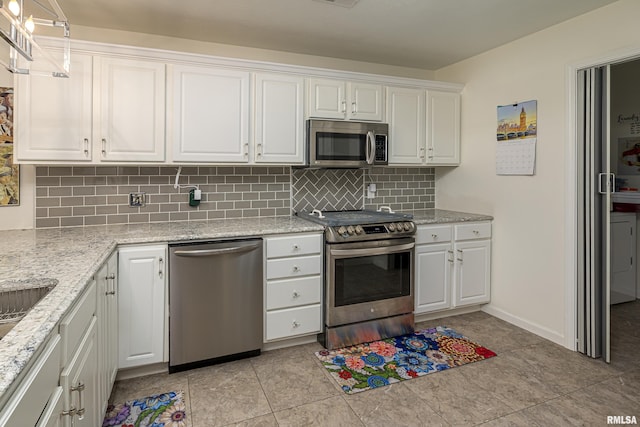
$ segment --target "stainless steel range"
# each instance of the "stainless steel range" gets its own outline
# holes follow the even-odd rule
[[[303,212],[297,214],[302,218],[325,225],[325,297],[324,332],[321,336],[321,341],[326,348],[332,349],[414,332],[414,283],[413,279],[414,265],[414,242],[415,226],[410,215],[376,211],[336,211],[322,212],[315,210],[311,213]]]

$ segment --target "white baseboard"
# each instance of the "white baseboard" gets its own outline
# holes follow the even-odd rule
[[[312,343],[318,341],[317,334],[313,334],[315,335],[311,335],[282,340],[264,343],[262,347],[262,351],[266,351],[295,346],[300,345]]]
[[[434,312],[424,313],[415,313],[414,318],[416,323],[421,322],[452,316],[464,314],[479,311],[481,310],[481,305],[474,305],[476,306],[461,307],[463,308],[446,309]]]
[[[486,306],[482,307],[482,311],[507,322],[533,333],[553,342],[566,348],[566,340],[564,335],[537,324],[521,318],[496,307],[487,304]],[[575,350],[574,348],[570,348],[571,350]]]
[[[149,365],[138,367],[122,369],[118,370],[116,377],[116,381],[121,380],[128,379],[150,375],[161,373],[168,373],[168,363],[157,363]]]

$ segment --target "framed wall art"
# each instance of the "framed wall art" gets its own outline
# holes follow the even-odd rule
[[[13,101],[14,93],[13,88],[5,87],[0,87],[0,206],[14,206],[19,205],[20,199],[20,174],[19,165],[13,163],[14,144],[13,143],[13,112],[14,114]]]

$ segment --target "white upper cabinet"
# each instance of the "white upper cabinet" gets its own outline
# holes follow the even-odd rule
[[[386,115],[389,126],[389,164],[424,164],[425,158],[425,122],[424,117],[425,91],[420,89],[393,87],[387,87],[386,97],[387,101]]]
[[[96,76],[100,95],[97,111],[100,123],[96,128],[96,139],[100,145],[100,161],[128,161],[143,162],[164,161],[165,143],[165,65],[159,62],[103,57],[96,57],[100,73]]]
[[[390,148],[389,165],[458,165],[460,161],[460,94],[456,92],[441,91],[399,87],[387,87],[387,121],[390,127],[389,144]]]
[[[460,94],[457,93],[428,90],[426,98],[427,100],[427,158],[426,160],[427,164],[440,165],[458,165],[460,162]]]
[[[273,163],[302,164],[304,160],[304,78],[296,76],[262,73],[256,73],[255,78],[255,93],[254,162],[259,163]]]
[[[309,82],[308,99],[308,116],[312,118],[318,118],[346,120],[381,121],[383,116],[383,92],[382,85],[344,81],[340,80],[311,78]]]
[[[389,126],[389,165],[458,165],[460,160],[460,85],[396,77],[330,71],[290,65],[266,63],[78,41],[73,43],[70,78],[57,78],[35,73],[14,76],[16,92],[15,159],[18,163],[47,164],[125,164],[129,163],[170,164],[259,164],[302,165],[305,157],[305,119],[310,118],[354,121],[388,122]],[[55,53],[61,52],[57,42],[49,40],[46,48]]]
[[[249,115],[250,111],[249,72],[210,67],[201,67],[181,65],[173,65],[171,72],[172,76],[169,80],[169,106],[168,113],[173,150],[173,160],[177,162],[223,162],[246,163],[249,159]]]
[[[16,102],[15,123],[16,160],[21,161],[58,161],[91,162],[92,154],[92,56],[74,53],[71,58],[71,76],[67,78],[57,78],[37,74],[16,76],[16,93],[14,98]]]
[[[17,77],[17,108],[18,132],[16,136],[17,160],[37,163],[164,162],[165,144],[165,89],[165,65],[159,62],[90,56],[73,52],[72,57],[70,78],[56,78],[35,74]]]

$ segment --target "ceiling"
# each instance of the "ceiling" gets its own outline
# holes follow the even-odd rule
[[[616,0],[360,0],[351,9],[316,0],[57,0],[72,26],[79,25],[154,34],[196,40],[385,64],[431,70],[436,70],[610,3]]]

